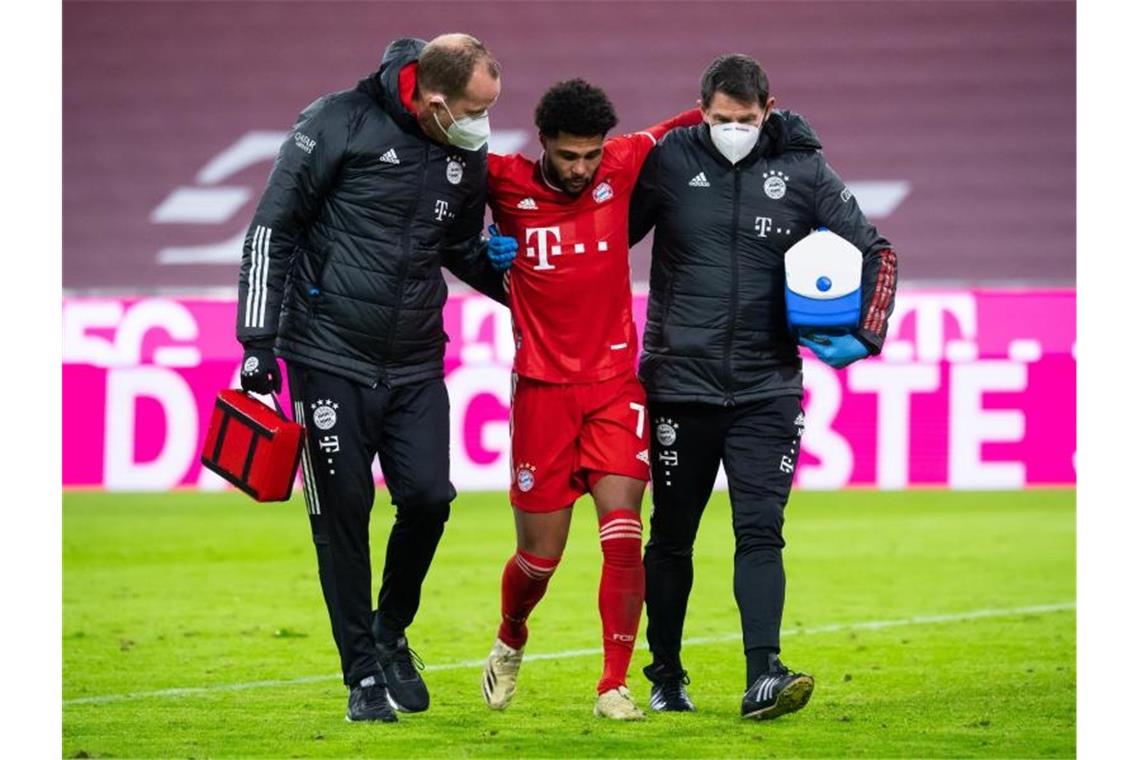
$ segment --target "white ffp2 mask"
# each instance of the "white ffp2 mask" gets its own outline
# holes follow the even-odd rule
[[[439,101],[451,117],[453,121],[449,127],[444,129],[437,116],[433,114],[440,129],[444,131],[450,144],[460,148],[473,151],[481,149],[488,142],[490,134],[489,115],[485,113],[476,117],[465,117],[461,119],[456,119],[444,100]]]
[[[757,143],[759,136],[759,126],[733,122],[709,126],[712,141],[716,148],[733,164],[737,163],[751,152]]]

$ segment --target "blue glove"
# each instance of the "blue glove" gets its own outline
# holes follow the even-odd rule
[[[510,268],[518,250],[518,243],[514,238],[500,235],[496,225],[491,225],[488,229],[491,235],[488,242],[487,254],[493,269],[498,272],[504,272]]]
[[[810,348],[820,360],[835,369],[841,369],[855,362],[868,356],[869,352],[866,346],[859,340],[851,334],[832,335],[816,334],[800,334],[799,343]]]

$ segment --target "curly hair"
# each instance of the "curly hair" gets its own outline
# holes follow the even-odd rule
[[[556,137],[561,133],[582,137],[605,136],[618,122],[613,105],[603,90],[579,78],[557,83],[545,92],[538,103],[535,113],[535,123],[541,134],[547,137]]]

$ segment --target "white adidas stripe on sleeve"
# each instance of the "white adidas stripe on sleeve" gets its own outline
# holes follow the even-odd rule
[[[269,262],[269,247],[272,230],[259,224],[255,230],[251,245],[251,267],[249,272],[244,324],[248,328],[263,328],[265,324]]]
[[[269,248],[272,231],[270,228],[266,228],[262,243],[262,252],[263,264],[261,272],[260,295],[260,302],[257,327],[261,328],[265,328],[265,320],[267,297],[267,286],[268,272],[270,263],[269,256]]]
[[[258,275],[259,257],[259,239],[263,228],[259,225],[255,230],[251,244],[251,266],[248,274],[247,285],[247,296],[245,306],[244,326],[248,328],[253,326],[252,319],[254,312],[254,296],[257,288],[256,284]]]

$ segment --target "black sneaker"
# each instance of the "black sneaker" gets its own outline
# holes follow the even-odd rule
[[[653,685],[650,694],[650,706],[652,710],[664,712],[689,712],[696,710],[685,688],[690,682],[686,671],[669,671],[658,665],[650,665],[643,668],[643,672]]]
[[[387,683],[388,699],[392,707],[401,712],[415,713],[427,710],[429,706],[429,694],[426,686],[418,671],[424,668],[422,660],[408,645],[406,637],[402,636],[391,646],[379,641],[376,644],[377,658]]]
[[[801,673],[792,673],[780,661],[776,655],[769,655],[769,671],[761,676],[745,691],[741,708],[742,717],[759,720],[771,719],[802,709],[809,700],[814,687],[814,680],[812,676]]]
[[[346,719],[351,722],[366,721],[397,722],[397,716],[389,703],[387,689],[377,676],[369,676],[350,689]]]

